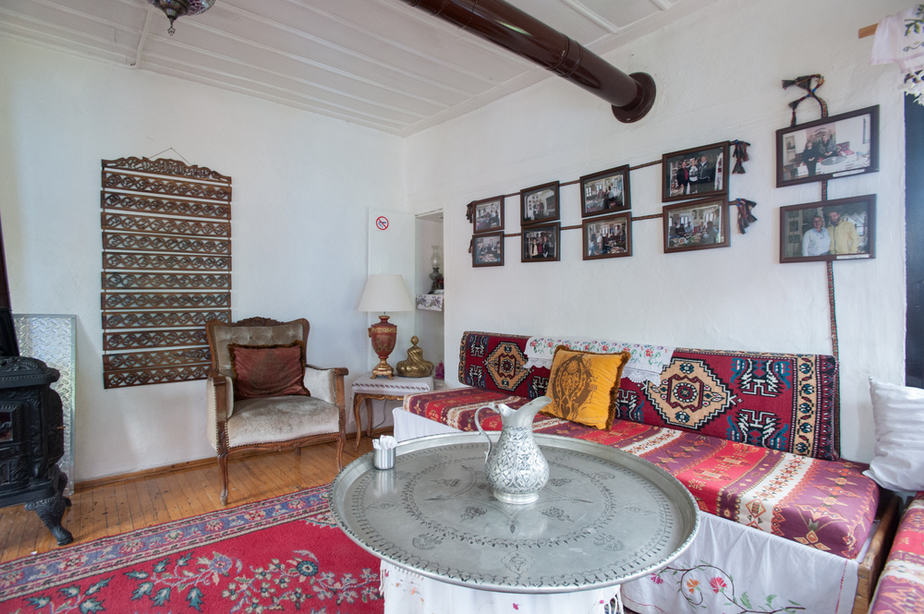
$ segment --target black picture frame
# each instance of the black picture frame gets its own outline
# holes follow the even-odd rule
[[[875,257],[875,216],[876,194],[865,195],[780,207],[780,263],[786,263],[854,259],[871,259]],[[813,223],[819,217],[822,223],[820,229]],[[837,219],[832,219],[832,214],[836,214]]]
[[[668,253],[726,247],[730,247],[729,207],[726,197],[717,198],[709,198],[663,206],[662,221],[664,252]]]
[[[555,181],[520,190],[521,227],[559,219],[559,195],[560,181]]]
[[[496,196],[494,197],[480,200],[472,202],[472,220],[474,233],[482,233],[496,231],[504,229],[504,208],[505,201],[504,196]]]
[[[597,216],[619,211],[629,210],[631,207],[628,164],[580,177],[581,203],[581,217]]]
[[[776,153],[777,187],[782,187],[879,171],[879,106],[877,105],[777,130],[776,135]]]
[[[560,223],[554,223],[538,224],[523,228],[521,232],[521,262],[547,262],[560,260]]]
[[[478,267],[504,266],[504,232],[493,232],[473,236],[472,241],[472,267]]]
[[[583,260],[591,260],[632,256],[631,213],[625,212],[609,215],[589,218],[582,220],[582,254]]]
[[[728,194],[729,158],[729,143],[725,141],[668,153],[662,155],[662,202],[669,202],[713,197]],[[705,173],[700,170],[705,161]]]

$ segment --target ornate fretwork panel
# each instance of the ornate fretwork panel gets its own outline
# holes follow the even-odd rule
[[[212,254],[229,256],[231,252],[231,242],[226,240],[160,236],[112,232],[103,232],[103,245],[104,249],[168,252],[181,252],[189,254]]]
[[[101,309],[178,309],[201,308],[209,309],[230,308],[230,295],[226,292],[211,293],[199,292],[186,292],[178,294],[165,294],[153,292],[108,292],[101,295]]]
[[[203,379],[210,361],[204,327],[209,319],[230,321],[231,257],[231,178],[209,169],[174,160],[128,157],[102,161],[101,224],[103,243],[101,283],[104,387],[108,388]]]

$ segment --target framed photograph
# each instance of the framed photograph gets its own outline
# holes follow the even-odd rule
[[[529,225],[559,219],[559,181],[524,189],[520,191],[521,209],[521,226]]]
[[[501,230],[504,228],[504,196],[497,196],[492,198],[476,201],[472,203],[473,209],[473,233],[480,233]]]
[[[729,145],[727,141],[669,153],[662,155],[662,202],[666,202],[709,197],[727,194]]]
[[[830,179],[878,171],[878,122],[879,106],[874,106],[778,130],[776,134],[777,162],[777,187]]]
[[[780,263],[850,259],[866,259],[874,257],[875,219],[875,194],[780,207]]]
[[[503,232],[495,232],[486,234],[473,236],[472,241],[472,266],[477,267],[500,266],[504,266],[504,239]]]
[[[728,247],[730,243],[728,203],[724,197],[700,200],[664,206],[662,218],[665,253],[723,247]]]
[[[587,260],[631,256],[631,214],[627,212],[607,216],[585,219],[582,223],[583,245],[583,259]]]
[[[560,257],[560,224],[556,223],[537,225],[522,229],[521,236],[521,262],[559,261]]]
[[[629,186],[629,165],[625,165],[582,177],[581,178],[581,209],[582,217],[594,216],[619,211],[627,210],[631,208]]]

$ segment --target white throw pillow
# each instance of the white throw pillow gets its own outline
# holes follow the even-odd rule
[[[876,436],[875,455],[864,475],[871,478],[884,488],[901,491],[924,491],[924,389],[903,386],[885,383],[870,378],[870,387]]]

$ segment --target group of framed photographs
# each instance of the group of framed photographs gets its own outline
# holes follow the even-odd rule
[[[662,203],[662,216],[664,253],[730,246],[728,187],[729,142],[725,141],[662,154]],[[776,186],[781,187],[878,171],[878,105],[777,130]],[[869,195],[780,207],[780,263],[848,258],[870,258],[874,257],[875,195]],[[582,258],[586,260],[632,256],[632,222],[628,164],[580,177]],[[560,261],[559,181],[555,181],[523,189],[520,194],[521,262]],[[504,266],[504,195],[473,202],[473,267]]]
[[[669,153],[662,155],[662,202],[684,201],[676,204],[666,205],[662,208],[662,224],[664,253],[725,247],[730,245],[728,205],[728,163],[729,143],[726,141]]]
[[[589,260],[632,256],[632,250],[629,169],[627,164],[581,177],[580,182],[582,225],[582,260]]]
[[[827,180],[878,171],[878,105],[778,130],[776,136],[777,162],[777,187]],[[873,258],[875,254],[875,194],[780,207],[780,263]]]
[[[524,189],[520,191],[521,262],[544,262],[560,260],[560,208],[559,204],[560,184],[558,180]]]
[[[472,202],[473,214],[473,226],[474,234],[472,242],[472,250],[473,266],[477,267],[490,266],[503,266],[504,262],[504,196],[499,196]]]

